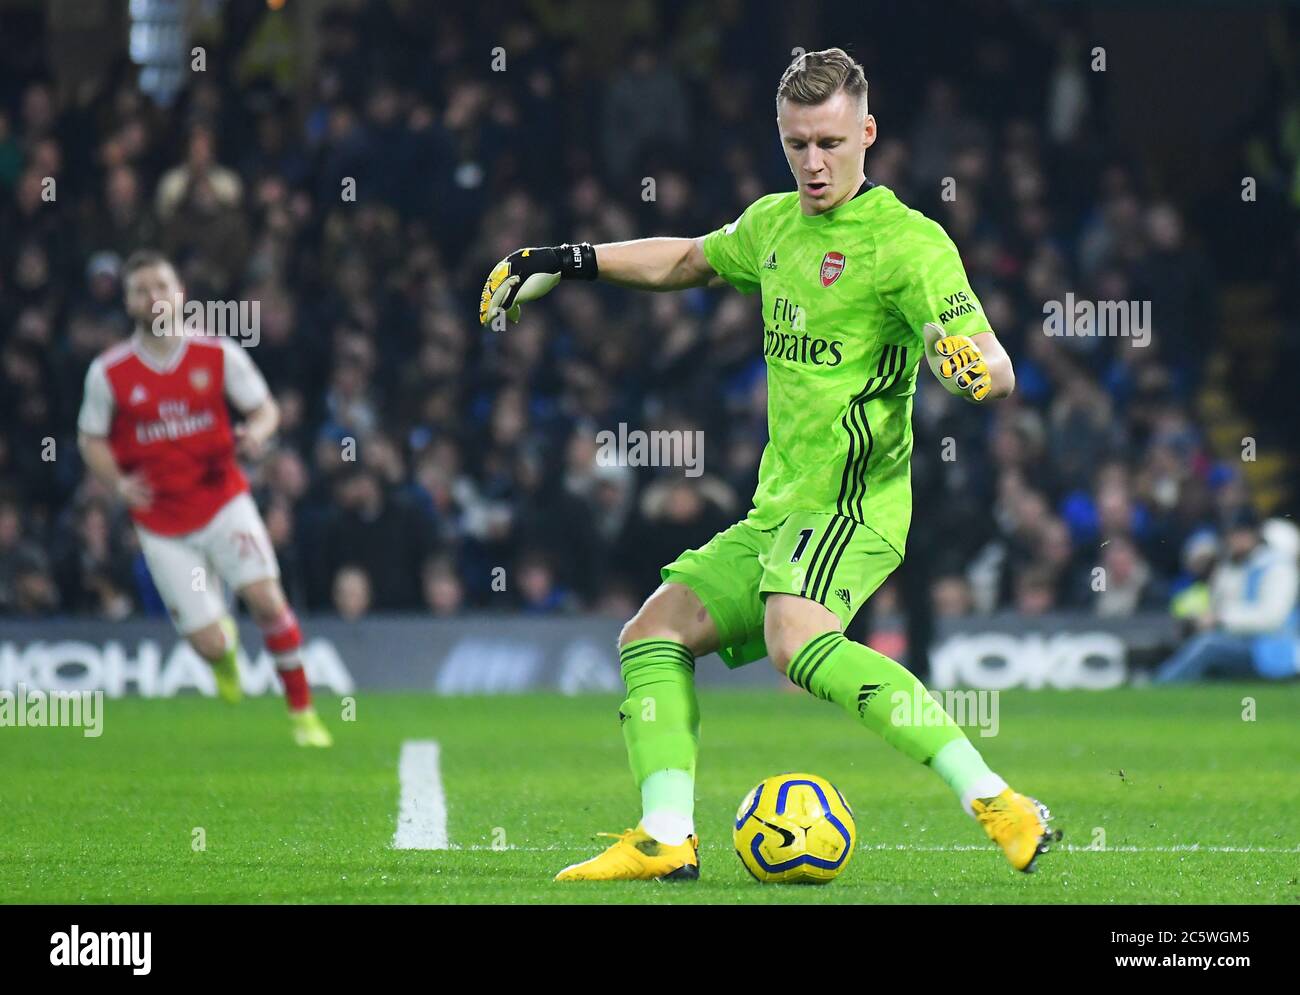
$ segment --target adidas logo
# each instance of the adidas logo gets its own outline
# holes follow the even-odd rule
[[[763,263],[763,268],[773,270],[777,270],[777,260],[775,250],[772,252]]]
[[[870,702],[886,684],[864,684],[860,689],[857,698],[857,710],[860,717],[864,716],[866,709]]]
[[[147,400],[147,392],[142,385],[136,384],[133,388],[128,399],[130,404],[140,404]]]
[[[851,602],[850,593],[847,588],[840,588],[835,591],[835,593],[840,599],[846,607],[851,609]]]

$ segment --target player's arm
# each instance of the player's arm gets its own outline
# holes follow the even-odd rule
[[[118,496],[131,507],[146,507],[152,502],[151,494],[145,481],[137,475],[123,474],[118,466],[105,437],[78,432],[78,447],[85,465],[96,479],[111,493]]]
[[[678,238],[658,237],[625,242],[601,244],[595,247],[600,279],[623,287],[656,291],[680,290],[722,282],[706,258],[702,249],[703,238]]]
[[[920,333],[928,366],[945,390],[974,404],[1008,397],[1014,389],[1014,373],[1010,359],[996,337],[965,272],[957,248],[938,224],[923,218],[889,233],[878,245],[881,295],[900,313],[908,325]]]
[[[502,312],[517,322],[522,304],[542,297],[563,280],[601,280],[627,288],[658,291],[678,290],[707,285],[716,274],[701,249],[702,239],[656,237],[594,246],[589,243],[520,249],[505,258],[493,268],[482,290],[479,314],[481,324],[488,324]]]
[[[96,480],[110,492],[132,507],[139,508],[147,507],[152,501],[152,496],[145,480],[139,475],[122,473],[106,439],[111,428],[114,409],[113,394],[105,371],[100,361],[92,363],[86,374],[82,405],[78,417],[78,447],[85,465]]]
[[[265,450],[266,445],[274,435],[279,426],[280,416],[278,405],[272,397],[268,396],[260,405],[245,414],[244,419],[235,426],[234,432],[240,453],[249,459],[258,459]]]
[[[258,459],[279,427],[280,412],[265,380],[249,356],[248,350],[226,338],[222,343],[224,351],[224,381],[226,397],[234,409],[242,415],[242,420],[235,424],[233,431],[240,454],[247,459]]]

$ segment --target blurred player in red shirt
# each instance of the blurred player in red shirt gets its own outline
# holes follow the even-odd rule
[[[126,309],[134,324],[132,337],[100,354],[88,369],[78,425],[80,451],[92,474],[128,504],[149,570],[179,632],[212,667],[221,696],[232,702],[240,697],[237,630],[228,613],[223,582],[237,592],[262,630],[284,688],[296,743],[305,746],[331,746],[331,736],[313,709],[301,657],[302,631],[281,587],[277,560],[266,530],[235,457],[258,458],[278,426],[279,410],[260,373],[241,346],[227,337],[185,335],[181,310],[182,288],[172,264],[160,253],[136,252],[124,266]],[[232,427],[227,403],[245,419]]]

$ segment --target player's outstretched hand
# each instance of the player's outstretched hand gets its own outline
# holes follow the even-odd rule
[[[589,243],[571,245],[566,243],[556,247],[526,248],[513,252],[494,267],[483,288],[480,300],[479,317],[481,325],[488,325],[503,311],[511,321],[519,321],[521,304],[543,297],[562,279],[596,279],[596,262],[594,250]]]
[[[138,509],[147,508],[152,502],[152,494],[145,480],[140,475],[132,474],[121,476],[118,481],[117,490],[120,497],[129,507]]]
[[[242,457],[249,460],[259,460],[264,453],[266,446],[266,439],[258,433],[251,429],[247,423],[241,423],[233,427],[237,450]]]
[[[982,351],[967,335],[947,335],[941,325],[932,322],[923,326],[926,358],[934,375],[949,393],[974,402],[981,402],[989,395],[992,382]]]

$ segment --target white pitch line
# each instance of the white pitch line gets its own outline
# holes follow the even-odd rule
[[[395,849],[448,850],[446,799],[441,779],[439,743],[432,740],[408,740],[403,742],[399,762],[400,799],[397,826],[392,845]]]
[[[1142,847],[1134,846],[1112,846],[1101,849],[1083,846],[1058,844],[1052,846],[1051,852],[1086,853],[1248,853],[1271,854],[1300,854],[1300,846],[1289,848],[1219,846],[1193,844]],[[858,850],[946,853],[951,852],[997,852],[996,847],[979,845],[959,845],[922,846],[906,844],[877,844],[859,844]],[[501,847],[482,845],[450,846],[448,849],[475,852],[548,852],[567,853],[584,851],[591,847],[563,845],[533,847],[512,845]]]

